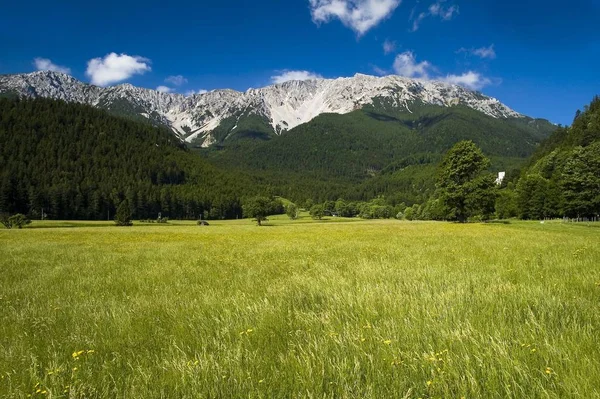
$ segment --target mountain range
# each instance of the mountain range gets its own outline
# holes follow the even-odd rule
[[[297,203],[343,199],[354,201],[380,200],[392,206],[424,204],[434,195],[438,166],[443,156],[457,141],[473,140],[491,160],[489,173],[507,172],[507,181],[517,181],[520,170],[558,127],[543,119],[535,119],[518,113],[496,99],[447,83],[414,80],[396,76],[376,77],[359,74],[349,78],[290,81],[244,92],[225,89],[187,96],[141,88],[128,84],[99,88],[58,72],[36,72],[27,74],[0,75],[0,209],[24,213],[39,208],[50,209],[54,217],[98,219],[113,213],[121,200],[128,198],[136,217],[150,217],[160,211],[177,218],[195,218],[208,212],[209,218],[240,218],[243,199],[258,194],[281,196]]]
[[[462,87],[441,82],[416,80],[398,76],[377,77],[359,74],[348,78],[290,81],[244,92],[226,89],[187,96],[175,93],[166,93],[125,84],[109,87],[100,87],[88,84],[60,72],[41,71],[32,73],[0,76],[0,94],[57,99],[69,102],[86,104],[107,110],[115,114],[144,119],[154,124],[167,126],[182,140],[203,147],[224,143],[233,138],[250,134],[258,137],[269,138],[280,135],[312,120],[322,114],[347,114],[370,106],[388,112],[403,112],[410,116],[419,106],[435,106],[445,108],[464,106],[494,119],[507,120],[521,120],[530,123],[539,123],[511,109],[496,99]]]

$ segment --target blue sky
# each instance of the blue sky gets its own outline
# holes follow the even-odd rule
[[[278,0],[182,1],[170,6],[164,1],[53,2],[32,0],[28,2],[5,2],[0,13],[0,73],[20,73],[43,69],[65,70],[82,81],[105,85],[127,82],[140,86],[182,92],[229,88],[244,90],[291,78],[352,76],[356,73],[375,74],[394,73],[424,79],[440,79],[474,88],[499,99],[519,112],[569,125],[574,114],[600,92],[600,40],[599,36],[600,4],[598,0],[545,1],[403,0]]]

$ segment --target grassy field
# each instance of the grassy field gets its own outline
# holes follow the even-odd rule
[[[0,231],[0,398],[48,397],[57,398],[488,398],[600,398],[600,226],[553,223],[468,224],[385,221],[312,222],[307,219],[292,223],[277,217],[261,229],[248,221],[212,222],[208,228],[185,222],[117,228],[106,222],[35,222],[29,229]]]

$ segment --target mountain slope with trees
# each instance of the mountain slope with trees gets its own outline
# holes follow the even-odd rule
[[[156,218],[159,212],[174,218],[197,218],[204,214],[214,217],[241,217],[242,213],[240,195],[253,194],[255,190],[248,177],[222,172],[188,151],[183,144],[166,129],[155,127],[110,115],[104,111],[88,106],[47,99],[24,100],[0,98],[0,211],[8,213],[24,213],[40,218],[42,211],[49,217],[59,219],[112,219],[119,204],[126,199],[130,205],[132,217],[140,219]]]
[[[550,136],[533,156],[528,166],[523,172],[516,186],[508,187],[505,195],[514,197],[518,216],[527,219],[540,219],[552,217],[591,218],[600,216],[600,97],[595,97],[592,102],[581,111],[577,111],[573,124],[569,127],[560,128]],[[514,189],[514,194],[510,194],[510,189]]]
[[[280,188],[283,196],[299,201],[308,193],[315,193],[309,197],[320,201],[335,200],[340,197],[356,200],[369,200],[380,195],[397,196],[399,201],[410,203],[422,203],[432,194],[435,184],[435,170],[444,153],[460,140],[472,140],[492,159],[491,169],[497,172],[515,169],[523,165],[543,138],[547,137],[556,127],[546,121],[523,118],[513,119],[497,119],[464,106],[442,107],[422,104],[408,112],[400,112],[382,103],[344,115],[326,114],[270,140],[234,140],[224,145],[201,151],[212,163],[224,169],[249,172]]]

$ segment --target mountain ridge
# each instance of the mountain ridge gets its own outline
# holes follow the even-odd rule
[[[285,82],[260,88],[251,88],[244,92],[228,89],[220,89],[201,94],[186,96],[176,93],[163,93],[155,90],[137,87],[127,83],[114,86],[100,87],[84,83],[73,77],[59,72],[40,71],[27,74],[0,75],[0,93],[13,93],[20,96],[49,98],[91,105],[117,113],[145,118],[153,123],[167,126],[184,141],[197,143],[205,148],[220,140],[224,140],[237,129],[240,121],[248,117],[256,118],[270,135],[279,135],[326,113],[345,114],[376,103],[383,103],[392,108],[412,113],[411,106],[422,104],[449,107],[463,105],[497,119],[527,118],[496,99],[462,87],[441,82],[416,80],[392,75],[381,77],[360,74],[350,77]],[[223,129],[226,120],[228,131],[219,135],[215,133],[219,128]]]

